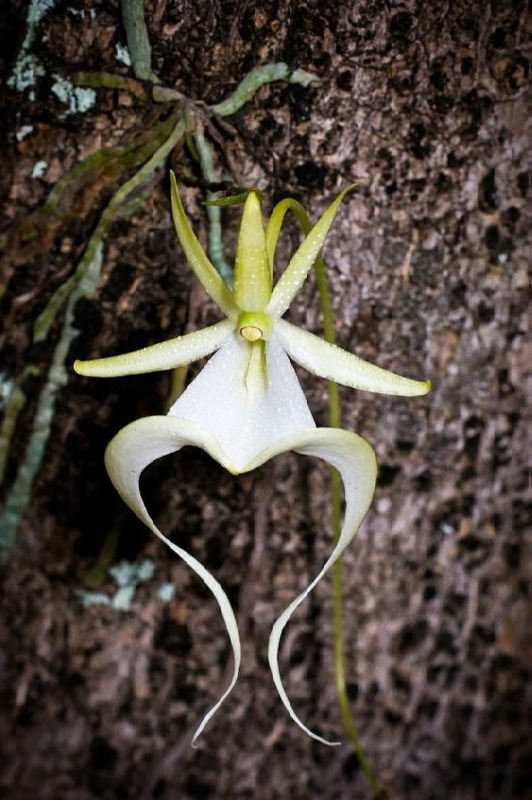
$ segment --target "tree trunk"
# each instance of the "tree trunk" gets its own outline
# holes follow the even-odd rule
[[[296,196],[315,219],[341,187],[357,180],[357,189],[346,201],[325,247],[339,344],[384,367],[434,383],[427,399],[394,398],[342,390],[343,425],[373,443],[381,470],[370,515],[344,559],[346,669],[350,700],[368,756],[393,800],[526,798],[531,781],[525,684],[531,642],[526,640],[529,588],[523,530],[526,488],[524,403],[527,266],[527,107],[529,17],[522,2],[243,2],[150,0],[146,8],[154,71],[162,82],[194,100],[217,103],[258,63],[281,62],[319,74],[321,84],[307,87],[279,82],[261,88],[240,111],[206,131],[227,181],[264,190],[266,210],[283,195]],[[330,550],[328,472],[323,464],[286,453],[252,474],[232,478],[200,451],[187,450],[148,469],[142,489],[161,529],[207,564],[227,591],[237,613],[243,644],[243,666],[237,687],[191,750],[192,730],[227,682],[232,660],[217,606],[202,584],[134,518],[114,492],[102,466],[105,444],[127,421],[166,411],[172,385],[168,373],[99,381],[77,377],[69,367],[66,383],[59,382],[50,436],[2,573],[2,766],[0,786],[9,800],[87,800],[199,798],[312,798],[362,800],[372,796],[349,744],[331,750],[310,740],[291,722],[272,685],[265,651],[272,621],[320,568]],[[5,408],[14,385],[24,397],[11,440],[2,495],[6,503],[31,454],[35,416],[65,324],[64,305],[43,342],[34,341],[34,324],[55,291],[72,275],[106,202],[137,167],[132,160],[115,160],[73,183],[53,213],[37,212],[62,174],[102,147],[151,146],[146,132],[161,128],[173,108],[115,88],[61,98],[61,81],[84,69],[133,76],[115,56],[126,43],[118,3],[60,4],[46,11],[29,42],[26,6],[10,0],[2,29],[4,79],[12,78],[25,52],[33,60],[34,85],[11,79],[4,90],[3,238],[1,376]],[[192,277],[172,229],[166,168],[156,173],[133,209],[120,210],[104,240],[102,273],[95,292],[72,305],[74,329],[65,361],[126,352],[220,319]],[[328,738],[343,738],[334,685],[330,582],[323,581],[291,622],[281,644],[281,669],[297,714]],[[180,143],[171,155],[196,232],[206,241],[205,181],[189,148]],[[289,318],[320,335],[321,323],[315,280],[309,280],[291,309]],[[318,425],[327,425],[326,383],[298,370]],[[227,257],[233,252],[238,210],[223,210]],[[291,226],[278,254],[285,264],[300,238]]]

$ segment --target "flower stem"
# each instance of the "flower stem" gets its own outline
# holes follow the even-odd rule
[[[208,243],[209,256],[217,270],[228,287],[232,288],[233,278],[233,270],[230,264],[224,258],[221,223],[221,207],[214,205],[207,205],[206,209],[209,222]],[[194,142],[197,149],[200,166],[205,180],[214,184],[220,180],[220,172],[215,165],[213,148],[205,138],[202,128],[198,128],[194,134]],[[207,191],[207,200],[211,201],[220,197],[220,192]]]
[[[333,566],[333,625],[335,678],[337,695],[343,727],[357,757],[361,769],[371,787],[374,800],[384,800],[385,794],[361,744],[356,724],[350,710],[345,681],[345,666],[342,605],[342,560],[340,557]],[[312,228],[312,224],[303,206],[296,199],[286,198],[277,204],[270,219],[269,244],[271,248],[271,261],[273,266],[276,245],[284,216],[290,209],[306,236]],[[323,319],[324,337],[328,342],[335,344],[335,329],[330,297],[323,258],[319,254],[314,265]],[[331,502],[331,523],[334,545],[338,542],[341,529],[342,510],[341,479],[336,469],[332,468],[330,484]],[[328,423],[330,427],[341,427],[341,410],[339,388],[335,382],[328,381]]]
[[[343,600],[342,561],[340,557],[333,567],[333,625],[335,678],[337,698],[344,730],[350,741],[361,769],[370,786],[374,800],[384,800],[385,793],[361,743],[356,723],[350,709],[345,680],[345,664],[343,618]],[[330,297],[323,259],[320,255],[315,264],[315,271],[323,319],[324,337],[329,343],[335,343],[335,329]],[[341,479],[336,469],[331,468],[330,481],[331,511],[331,521],[333,544],[337,544],[341,529]],[[328,422],[331,427],[341,427],[341,404],[338,384],[328,381]]]

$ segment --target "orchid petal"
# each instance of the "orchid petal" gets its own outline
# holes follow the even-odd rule
[[[275,325],[276,332],[286,353],[298,364],[319,377],[353,388],[385,394],[407,396],[419,396],[427,394],[432,386],[430,381],[419,381],[403,377],[392,372],[374,365],[345,350],[291,324],[284,320],[279,320]]]
[[[234,319],[237,314],[237,308],[232,294],[207,256],[193,231],[187,218],[180,197],[175,174],[170,171],[172,212],[177,235],[185,253],[189,265],[207,293],[229,318]]]
[[[305,235],[309,233],[313,227],[309,217],[301,203],[293,198],[285,198],[276,204],[269,218],[265,234],[268,259],[271,272],[273,274],[274,261],[279,235],[286,213],[291,210],[299,223]]]
[[[337,197],[310,231],[292,258],[273,290],[272,297],[267,309],[273,316],[282,316],[286,311],[304,282],[322,247],[326,236],[333,222],[338,209],[346,194],[352,189],[354,184],[345,188]]]
[[[216,439],[236,469],[241,470],[265,448],[290,434],[315,427],[314,422],[293,367],[274,334],[269,341],[251,344],[235,333],[218,350],[170,409],[169,415],[189,419],[211,433]]]
[[[344,522],[336,545],[319,573],[307,586],[304,591],[295,598],[275,622],[271,632],[268,650],[268,658],[274,682],[282,701],[292,718],[305,733],[323,744],[336,745],[341,743],[326,740],[311,731],[298,717],[292,707],[283,685],[279,670],[278,657],[279,646],[282,633],[293,613],[338,559],[356,534],[370,506],[373,496],[377,471],[375,455],[371,446],[363,439],[354,433],[332,428],[320,428],[299,433],[284,439],[268,450],[261,453],[256,460],[246,467],[246,471],[253,469],[283,450],[293,450],[304,455],[315,456],[326,461],[338,470],[343,480],[346,506]]]
[[[167,538],[158,528],[149,514],[140,493],[139,478],[143,470],[156,459],[177,451],[187,444],[200,447],[229,470],[234,471],[226,459],[216,440],[189,420],[182,420],[174,417],[152,416],[133,422],[121,430],[108,445],[105,456],[106,467],[111,480],[123,500],[143,523],[192,568],[212,592],[219,606],[233,651],[233,673],[229,683],[221,697],[203,718],[194,735],[192,745],[196,741],[206,725],[232,690],[237,680],[241,657],[240,643],[236,619],[227,596],[218,581],[196,558]]]
[[[219,348],[231,333],[234,326],[230,321],[226,320],[206,328],[134,351],[122,355],[85,361],[76,360],[74,364],[74,370],[79,374],[90,377],[114,377],[172,369],[191,363],[201,358],[209,355]]]
[[[268,261],[260,200],[256,192],[250,192],[247,197],[244,206],[238,239],[234,275],[234,297],[238,306],[247,311],[262,311],[269,302],[271,295],[272,281]]]

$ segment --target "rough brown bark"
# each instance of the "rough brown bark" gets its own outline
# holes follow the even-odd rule
[[[259,185],[272,201],[291,191],[317,215],[338,187],[357,178],[360,188],[343,210],[326,247],[340,344],[393,370],[434,380],[430,398],[414,401],[343,391],[344,422],[376,447],[381,475],[373,509],[345,560],[346,673],[362,740],[391,797],[400,800],[525,798],[531,782],[526,697],[530,565],[523,537],[526,483],[524,403],[527,265],[527,108],[523,100],[528,73],[530,21],[523,2],[224,2],[148,2],[154,69],[167,85],[210,103],[222,98],[256,63],[281,60],[321,74],[319,90],[279,84],[263,88],[220,135],[227,165],[238,165],[238,183]],[[148,535],[112,492],[101,461],[105,444],[124,423],[163,410],[170,386],[166,375],[97,382],[72,376],[61,396],[51,438],[14,550],[2,570],[2,768],[0,786],[9,800],[99,800],[121,798],[369,798],[368,790],[348,745],[332,750],[314,744],[292,725],[273,690],[265,658],[271,621],[320,566],[329,548],[327,474],[323,467],[287,453],[255,474],[232,478],[198,452],[189,451],[150,468],[144,489],[161,528],[205,561],[227,589],[238,612],[244,647],[243,671],[233,697],[214,719],[195,751],[189,748],[191,731],[226,679],[228,648],[215,603],[186,569]],[[122,144],[148,124],[146,105],[122,92],[102,90],[89,113],[60,119],[61,106],[49,92],[51,72],[116,68],[114,44],[124,40],[117,4],[94,1],[95,18],[76,16],[62,3],[44,18],[34,46],[47,69],[34,101],[5,89],[4,229],[37,208],[61,173],[104,144]],[[72,359],[133,349],[216,319],[216,312],[195,289],[172,231],[164,179],[135,216],[114,223],[106,247],[103,279],[95,298],[78,303]],[[16,379],[30,359],[44,369],[24,384],[30,401],[19,420],[4,489],[9,487],[24,456],[34,408],[53,346],[30,348],[32,323],[56,287],[71,273],[110,188],[83,195],[75,215],[53,233],[49,251],[18,260],[23,244],[17,240],[2,275],[2,374]],[[333,681],[330,587],[323,584],[296,617],[283,641],[281,665],[299,715],[327,735],[341,731]],[[153,558],[156,575],[139,588],[130,612],[81,605],[78,596],[116,538],[113,560]],[[197,168],[183,148],[172,155],[197,229],[204,225]],[[25,9],[13,1],[6,12],[3,75],[9,74],[24,34]],[[293,319],[320,332],[316,292],[311,281],[291,311]],[[325,384],[301,374],[319,425],[326,422]],[[178,587],[174,600],[162,604],[157,591],[166,580]],[[30,177],[37,159],[49,164],[43,179]],[[100,589],[112,593],[115,583],[105,569]],[[15,132],[30,123],[32,134],[18,142]],[[296,229],[284,244],[286,255],[297,241]]]

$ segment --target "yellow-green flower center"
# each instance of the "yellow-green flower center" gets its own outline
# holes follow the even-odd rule
[[[237,322],[237,329],[241,336],[247,341],[252,343],[261,340],[266,340],[271,336],[272,324],[271,318],[268,314],[261,312],[253,311],[251,312],[241,312],[238,317]]]
[[[243,338],[249,342],[254,342],[261,339],[263,335],[261,330],[254,326],[246,326],[240,329],[240,333]]]

